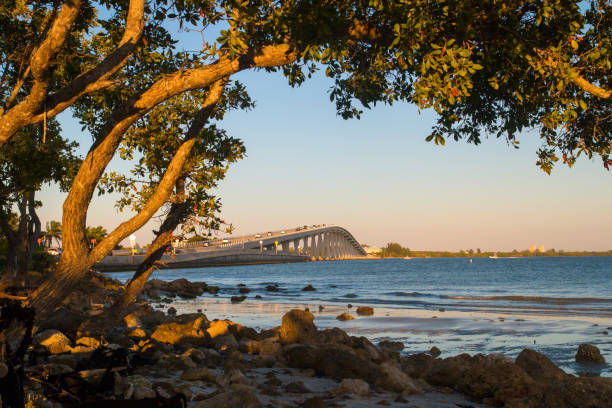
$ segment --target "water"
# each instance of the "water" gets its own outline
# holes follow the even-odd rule
[[[407,353],[427,351],[433,344],[443,350],[445,356],[462,353],[501,353],[514,358],[523,348],[533,348],[545,354],[570,373],[595,372],[605,376],[612,376],[612,365],[583,366],[573,362],[578,343],[596,344],[608,362],[612,362],[612,257],[536,257],[530,258],[473,258],[472,262],[464,258],[400,259],[322,262],[167,270],[157,271],[153,277],[165,280],[184,278],[194,281],[202,281],[221,287],[217,297],[207,294],[196,300],[177,301],[172,304],[181,312],[205,309],[209,318],[228,318],[256,328],[269,328],[280,324],[280,315],[293,307],[308,307],[315,313],[315,323],[320,327],[340,327],[355,335],[364,335],[374,341],[389,339],[405,342]],[[347,311],[356,316],[348,304],[373,306],[377,312],[371,317],[359,317],[349,322],[340,322],[335,319],[336,314]],[[228,298],[238,294],[239,284],[244,284],[251,289],[248,300],[240,305],[229,305]],[[112,273],[112,277],[125,281],[131,277],[131,273]],[[312,292],[301,291],[309,283],[318,290]],[[266,291],[267,285],[278,285],[279,292]],[[326,306],[319,312],[318,305]]]

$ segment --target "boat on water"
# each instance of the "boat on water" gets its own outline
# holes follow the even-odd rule
[[[409,256],[405,256],[407,257],[402,258],[408,260],[413,259],[413,258]]]
[[[489,256],[490,259],[498,259],[499,257],[498,258],[497,253],[493,253],[495,254]]]

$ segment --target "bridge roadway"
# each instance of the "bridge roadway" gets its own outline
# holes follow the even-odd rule
[[[361,246],[348,230],[338,225],[320,225],[316,226],[306,226],[283,230],[254,234],[238,238],[230,237],[221,238],[211,241],[203,241],[188,243],[173,243],[176,254],[165,254],[161,260],[163,268],[185,268],[189,267],[268,263],[303,262],[314,260],[330,260],[354,258],[367,256],[365,252]],[[132,257],[129,250],[115,250],[93,268],[104,271],[134,270],[146,255],[142,254]]]

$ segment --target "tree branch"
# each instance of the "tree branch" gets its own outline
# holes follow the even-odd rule
[[[122,38],[116,50],[105,58],[94,68],[80,75],[69,84],[48,97],[47,102],[47,117],[52,117],[56,115],[72,105],[80,96],[114,85],[116,82],[108,79],[122,68],[136,49],[139,40],[142,34],[144,26],[144,0],[131,0],[126,21],[126,27]],[[35,123],[42,120],[42,114],[38,113],[29,123]]]
[[[0,116],[0,147],[4,144],[13,134],[29,122],[32,112],[40,110],[47,94],[51,78],[51,66],[60,51],[78,13],[82,0],[66,0],[42,42],[33,52],[29,63],[29,67],[34,81],[29,95],[21,102]]]
[[[215,108],[217,102],[221,96],[227,81],[223,79],[216,82],[212,87],[202,109],[197,113],[190,126],[181,145],[171,161],[163,177],[152,196],[141,210],[133,217],[120,225],[99,243],[91,252],[89,258],[92,264],[99,262],[117,244],[126,237],[144,225],[168,199],[172,192],[196,141],[196,137],[207,122]]]
[[[598,97],[605,99],[609,99],[612,95],[612,90],[606,90],[595,85],[594,85],[579,75],[577,75],[573,80],[572,79],[573,83],[584,91]]]

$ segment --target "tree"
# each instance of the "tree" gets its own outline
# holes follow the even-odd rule
[[[401,258],[406,257],[411,255],[411,252],[409,248],[403,248],[400,244],[396,243],[388,243],[386,247],[382,248],[381,257],[397,257]]]
[[[47,242],[48,247],[52,246],[54,239],[58,246],[61,246],[61,223],[57,221],[51,221],[46,223],[46,229],[44,233],[44,236]]]
[[[95,243],[102,241],[108,234],[107,230],[103,227],[101,226],[97,226],[95,227],[88,227],[87,226],[85,235],[88,242],[92,243],[92,239],[94,244]]]
[[[342,117],[360,117],[355,101],[368,108],[379,102],[406,101],[438,111],[439,119],[428,139],[443,145],[447,137],[479,144],[484,134],[495,134],[517,147],[517,133],[525,128],[538,127],[545,144],[538,153],[538,164],[548,173],[559,153],[570,166],[581,153],[599,155],[606,167],[610,160],[610,28],[610,3],[594,1],[581,11],[577,2],[461,1],[452,4],[411,1],[406,2],[301,0],[283,2],[253,1],[247,2],[192,0],[177,2],[133,0],[104,0],[110,12],[98,15],[92,4],[81,0],[54,2],[42,0],[28,7],[17,1],[4,2],[0,7],[2,15],[0,47],[4,108],[0,116],[0,145],[5,143],[26,126],[44,123],[71,106],[95,138],[64,203],[63,228],[64,249],[53,278],[39,288],[27,303],[39,310],[51,311],[86,270],[123,239],[143,225],[170,197],[194,143],[187,141],[178,148],[163,177],[141,211],[106,237],[95,249],[88,253],[84,235],[87,209],[105,169],[128,132],[149,111],[176,96],[198,89],[211,93],[213,84],[246,69],[282,70],[292,85],[300,85],[315,69],[323,69],[335,83],[330,95]],[[175,53],[173,36],[164,28],[173,18],[181,26],[202,27],[204,41],[201,51]],[[100,112],[99,105],[114,107]]]
[[[80,161],[74,154],[76,143],[67,141],[61,137],[59,126],[55,120],[49,120],[44,130],[39,126],[30,126],[18,132],[16,136],[0,148],[0,227],[7,240],[7,255],[6,272],[8,276],[17,274],[20,281],[24,281],[37,241],[42,235],[41,224],[35,210],[42,204],[34,198],[44,183],[59,183],[61,190],[67,190],[71,178],[74,174]],[[10,222],[15,209],[18,214],[18,222],[12,226]]]

